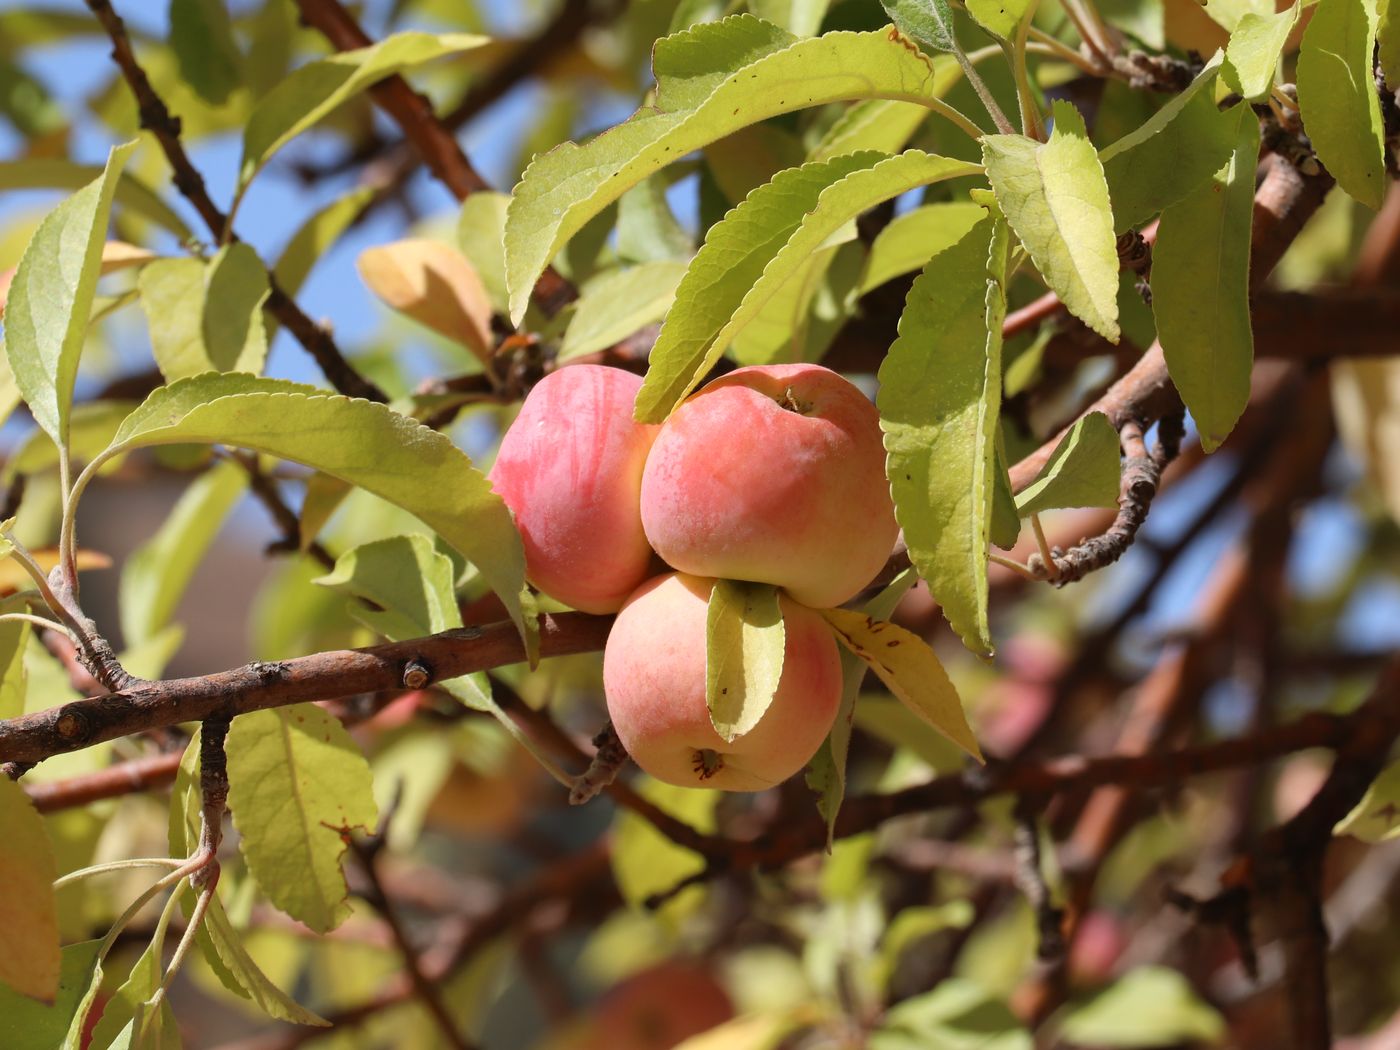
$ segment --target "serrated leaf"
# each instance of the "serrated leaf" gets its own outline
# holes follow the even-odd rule
[[[101,177],[68,198],[44,218],[22,257],[10,289],[5,314],[7,356],[16,382],[37,423],[61,446],[66,445],[73,390],[96,288],[112,202],[120,170],[135,147],[135,142],[113,148]]]
[[[561,361],[603,350],[648,325],[660,321],[675,300],[677,287],[686,271],[686,262],[658,260],[610,272],[594,279],[584,288],[559,353]]]
[[[874,150],[890,154],[898,153],[905,147],[929,115],[929,109],[925,105],[884,99],[867,99],[852,104],[823,135],[807,156],[808,161],[825,160],[848,153],[864,150]],[[953,57],[947,54],[930,57],[939,86],[932,88],[940,98],[958,81],[961,71]]]
[[[215,972],[227,974],[232,983],[230,989],[250,999],[270,1017],[295,1024],[328,1027],[330,1023],[298,1004],[273,984],[248,954],[216,895],[207,910],[201,936],[207,936],[209,948],[221,965]]]
[[[538,648],[534,621],[525,619],[524,551],[508,510],[467,456],[446,437],[380,405],[335,395],[304,385],[231,373],[227,375],[208,374],[160,388],[127,417],[104,457],[139,446],[184,443],[220,443],[247,448],[305,464],[359,486],[414,514],[472,562],[500,597],[512,619],[524,634],[532,657]]]
[[[1373,71],[1378,19],[1374,0],[1319,0],[1302,38],[1296,69],[1297,95],[1304,128],[1321,162],[1350,196],[1374,210],[1380,208],[1390,181],[1385,169],[1385,133]]]
[[[817,808],[827,828],[827,851],[833,850],[835,824],[845,795],[847,762],[856,703],[867,668],[861,659],[843,647],[840,653],[843,681],[841,699],[831,732],[808,765],[805,781],[818,795]],[[917,575],[908,568],[861,609],[864,614],[880,620],[888,619],[902,598],[917,581]]]
[[[932,258],[910,289],[896,339],[880,368],[877,400],[887,455],[886,468],[899,522],[913,563],[956,632],[973,651],[988,654],[992,650],[987,615],[987,571],[1000,400],[1002,320],[1006,311],[1004,281],[1008,240],[1005,223],[998,217],[985,219],[956,244]]]
[[[486,37],[462,33],[434,34],[412,31],[392,35],[369,47],[341,52],[304,65],[279,82],[260,99],[249,116],[243,138],[243,152],[236,196],[241,196],[248,183],[275,152],[354,95],[382,79],[443,56],[477,48],[488,42]]]
[[[881,0],[882,5],[896,27],[906,36],[944,52],[952,52],[958,48],[952,10],[949,0]]]
[[[982,138],[984,162],[1000,208],[1051,290],[1056,292],[1068,310],[1109,341],[1116,342],[1119,336],[1117,299],[1119,266],[1113,218],[1103,166],[1088,138],[1082,117],[1069,103],[1057,100],[1054,105],[1054,129],[1046,144],[1021,135],[993,135]]]
[[[1214,102],[1214,86],[1222,64],[1218,52],[1186,89],[1169,100],[1141,126],[1106,147],[1099,153],[1113,211],[1114,229],[1119,232],[1137,226],[1206,183],[1229,158],[1235,142],[1235,124],[1231,115],[1221,112]]]
[[[1215,1043],[1226,1033],[1226,1024],[1218,1012],[1198,996],[1184,976],[1164,967],[1147,966],[1132,970],[1089,1001],[1066,1012],[1060,1030],[1061,1036],[1072,1043],[1115,1048],[1148,1047],[1197,1042]]]
[[[312,703],[239,715],[233,722],[228,733],[229,808],[240,834],[239,848],[254,878],[273,904],[317,932],[327,933],[349,915],[348,891],[341,865],[346,846],[343,836],[355,828],[372,832],[378,820],[369,765],[338,719]]]
[[[5,890],[0,896],[0,981],[22,995],[45,1002],[53,1001],[59,990],[61,958],[58,927],[52,883],[58,875],[52,849],[43,821],[22,788],[8,777],[0,774],[0,884]]]
[[[203,341],[213,368],[218,371],[260,372],[267,354],[268,343],[262,308],[270,292],[266,271],[256,252],[246,244],[240,242],[222,247],[209,263],[202,321]]]
[[[858,214],[877,203],[917,187],[978,171],[975,165],[913,150],[891,158],[868,151],[781,172],[712,227],[676,292],[676,298],[651,353],[648,372],[636,403],[636,418],[642,422],[661,423],[705,375],[740,330],[824,242]]]
[[[232,21],[223,0],[169,0],[170,43],[178,61],[182,78],[206,101],[216,106],[222,105],[241,82],[242,57],[234,38]]]
[[[508,305],[505,272],[504,244],[507,210],[510,200],[509,195],[495,192],[478,192],[468,196],[462,203],[457,229],[457,244],[476,269],[496,311],[505,315]]]
[[[360,253],[356,266],[365,286],[387,305],[450,340],[467,347],[481,362],[489,361],[495,348],[490,326],[492,308],[485,286],[471,263],[452,247],[432,240],[412,238],[373,247]]]
[[[122,635],[128,646],[139,645],[153,638],[170,623],[190,581],[231,510],[248,487],[248,474],[239,464],[225,460],[191,482],[154,536],[129,556],[123,566],[118,599]]]
[[[456,571],[451,559],[436,549],[428,536],[412,534],[391,537],[358,546],[341,555],[330,573],[316,579],[314,583],[375,604],[378,610],[360,606],[351,610],[356,618],[394,642],[463,626],[454,588]],[[437,684],[469,707],[501,715],[500,709],[491,698],[490,683],[484,672],[443,681]]]
[[[842,644],[863,661],[905,706],[978,761],[982,761],[981,753],[956,690],[933,650],[919,637],[892,622],[876,620],[863,613],[838,608],[820,611]]]
[[[1285,45],[1300,16],[1303,4],[1298,3],[1276,13],[1257,14],[1252,12],[1244,14],[1232,33],[1226,51],[1225,78],[1232,90],[1251,100],[1261,99],[1268,94],[1273,84]]]
[[[1377,843],[1400,837],[1400,761],[1386,767],[1372,783],[1360,801],[1349,814],[1336,824],[1333,834],[1346,834],[1370,843]]]
[[[534,159],[517,187],[508,211],[506,253],[512,320],[519,323],[535,280],[564,243],[621,194],[673,160],[748,125],[782,113],[835,101],[882,97],[925,104],[936,102],[951,82],[928,57],[888,30],[861,33],[835,32],[802,41],[752,16],[738,15],[657,41],[653,64],[658,86],[656,104],[582,146],[566,143]]]
[[[69,945],[62,949],[56,993],[52,1005],[47,1005],[17,993],[5,984],[0,984],[0,1044],[8,1050],[50,1050],[63,1045],[73,1019],[86,999],[90,1001],[100,941],[92,940]]]
[[[81,164],[64,158],[46,157],[29,157],[0,163],[0,190],[45,189],[78,190],[103,175],[104,166]],[[184,220],[144,183],[130,173],[122,172],[118,178],[114,200],[123,207],[171,232],[180,242],[194,238],[194,234]]]
[[[930,258],[959,241],[986,215],[985,209],[969,201],[954,201],[922,205],[894,218],[876,237],[871,245],[859,287],[860,295],[898,276],[921,269]]]
[[[989,533],[990,542],[1003,550],[1011,550],[1019,540],[1021,521],[1011,484],[1004,440],[1004,433],[999,426],[997,436],[995,465],[993,482],[994,486]]]
[[[706,701],[715,731],[728,743],[752,730],[769,708],[782,678],[785,648],[785,630],[778,590],[774,585],[718,580],[711,591],[707,611],[706,634]]]
[[[1112,507],[1117,505],[1120,483],[1120,443],[1118,434],[1104,412],[1092,412],[1078,420],[1059,443],[1037,478],[1015,498],[1017,510],[1022,517],[1052,509],[1084,507]]]
[[[1153,253],[1153,312],[1168,371],[1196,423],[1204,450],[1211,452],[1226,438],[1248,402],[1253,356],[1253,344],[1248,294],[1249,264],[1259,126],[1249,106],[1236,106],[1236,147],[1231,160],[1207,184],[1163,212]]]

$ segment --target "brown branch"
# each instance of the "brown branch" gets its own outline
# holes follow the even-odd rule
[[[436,116],[428,99],[414,90],[402,76],[394,75],[379,82],[370,89],[371,97],[399,126],[437,179],[459,200],[490,187],[475,170],[449,128]],[[322,33],[337,50],[348,51],[370,46],[372,41],[351,14],[336,0],[297,0],[303,20]],[[535,285],[533,296],[542,309],[551,317],[577,296],[577,289],[551,267],[545,270]]]
[[[300,550],[300,522],[297,515],[284,500],[275,481],[262,471],[256,454],[237,452],[232,456],[244,469],[248,476],[250,491],[268,513],[281,535],[267,547],[267,553],[283,553]],[[314,541],[306,547],[306,553],[327,569],[333,569],[336,560],[319,541]]]
[[[569,804],[580,805],[591,800],[612,784],[629,757],[610,720],[594,738],[595,753],[584,773],[577,777],[569,796]]]
[[[1038,553],[1028,559],[1028,567],[1039,577],[1063,586],[1116,562],[1132,544],[1147,517],[1160,483],[1163,471],[1178,453],[1183,433],[1183,418],[1181,414],[1173,414],[1161,420],[1157,441],[1150,453],[1145,444],[1142,425],[1130,420],[1119,431],[1124,456],[1120,486],[1119,509],[1114,521],[1104,534],[1084,541],[1065,552],[1051,551],[1052,570]]]
[[[414,660],[431,669],[435,681],[524,660],[523,646],[513,624],[499,623],[481,627],[458,629],[423,638],[354,650],[335,650],[277,663],[256,662],[242,667],[200,677],[146,683],[102,697],[85,699],[14,719],[0,721],[0,762],[32,762],[152,728],[304,702],[400,688],[405,667]],[[552,656],[600,650],[612,618],[569,613],[540,617],[541,655]]]
[[[175,780],[182,754],[174,751],[144,757],[116,764],[95,772],[60,780],[25,784],[26,791],[40,813],[54,812],[87,804],[94,801],[166,787]]]
[[[238,241],[227,216],[211,199],[202,175],[191,162],[180,138],[181,124],[157,94],[136,57],[122,19],[116,14],[109,0],[85,0],[88,6],[105,30],[113,45],[111,54],[136,99],[141,127],[153,133],[171,166],[175,186],[199,214],[215,240],[222,244]],[[382,402],[389,400],[382,390],[356,372],[345,359],[328,330],[312,321],[280,287],[269,269],[270,294],[265,306],[294,336],[311,355],[335,389],[346,395]]]

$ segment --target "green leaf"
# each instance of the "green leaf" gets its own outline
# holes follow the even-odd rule
[[[603,274],[589,282],[583,291],[559,352],[559,360],[565,360],[603,350],[644,327],[662,320],[675,298],[677,289],[686,271],[685,262],[658,260]]]
[[[1222,64],[1218,53],[1184,91],[1172,98],[1138,128],[1103,149],[1100,156],[1112,206],[1115,230],[1120,232],[1139,225],[1204,184],[1229,158],[1235,142],[1235,117],[1219,110],[1214,101],[1214,86]]]
[[[966,0],[966,10],[978,24],[994,35],[1004,40],[1014,40],[1021,21],[1031,6],[1031,0]]]
[[[956,690],[933,650],[922,639],[896,624],[877,620],[863,613],[838,608],[820,611],[842,644],[863,661],[905,706],[978,761],[982,761],[981,753]]]
[[[989,654],[991,645],[987,615],[987,558],[994,490],[995,452],[1001,396],[1001,331],[1005,308],[1004,278],[1008,240],[1005,223],[998,217],[981,222],[960,241],[931,259],[910,290],[899,324],[899,334],[880,368],[878,402],[887,457],[886,470],[911,560],[956,632],[974,652]]]
[[[921,269],[930,258],[959,241],[986,215],[986,210],[969,200],[923,205],[896,217],[877,235],[871,246],[859,287],[860,295],[898,276]]]
[[[705,861],[699,854],[675,844],[644,818],[628,810],[620,809],[613,825],[610,859],[615,882],[624,901],[633,909],[642,909],[649,896],[669,890],[682,879],[703,869]],[[714,811],[721,794],[712,790],[677,787],[642,777],[638,790],[643,797],[673,817],[683,821],[702,833],[712,833],[716,825]],[[694,886],[671,898],[656,914],[667,924],[677,924],[704,900],[705,887]]]
[[[1377,843],[1400,836],[1400,762],[1395,762],[1385,768],[1372,784],[1355,808],[1335,826],[1334,833],[1351,835],[1366,842]]]
[[[20,392],[11,369],[4,339],[0,336],[0,426],[9,419],[22,400]]]
[[[975,165],[913,150],[891,158],[868,151],[781,172],[712,227],[676,292],[676,298],[651,353],[649,369],[636,403],[636,419],[659,424],[688,395],[742,328],[817,249],[858,214],[877,203],[922,185],[977,172]]]
[[[958,49],[955,28],[951,6],[948,0],[881,0],[882,5],[896,27],[906,36],[944,52],[951,52]]]
[[[0,624],[0,720],[14,718],[24,713],[27,687],[27,676],[24,655],[32,629],[30,623],[23,621],[7,621]],[[0,612],[28,611],[28,598],[22,594],[0,601]],[[6,540],[0,537],[0,557],[7,557],[14,547]]]
[[[1052,509],[1084,507],[1112,507],[1117,505],[1120,476],[1120,443],[1118,434],[1104,412],[1093,412],[1078,420],[1059,443],[1037,478],[1016,497],[1016,507],[1022,517]]]
[[[1304,127],[1321,162],[1350,196],[1373,209],[1380,208],[1390,181],[1385,171],[1385,134],[1373,72],[1373,59],[1377,35],[1375,0],[1319,0],[1302,38],[1296,69],[1298,100]]]
[[[1280,12],[1263,14],[1247,13],[1240,19],[1227,44],[1224,74],[1229,88],[1250,100],[1261,99],[1268,94],[1273,84],[1285,45],[1300,16],[1303,4],[1297,3]]]
[[[0,190],[37,189],[77,190],[103,175],[105,169],[99,165],[80,164],[64,158],[42,157],[30,157],[0,163]],[[130,173],[122,172],[118,178],[114,200],[124,208],[164,228],[182,241],[194,238],[194,233],[179,215],[174,211],[151,189]]]
[[[931,991],[900,1002],[887,1012],[880,1027],[870,1035],[869,1050],[920,1050],[935,1046],[941,1050],[1031,1050],[1035,1043],[1005,1002],[995,998],[975,982],[962,978],[950,978],[942,981]]]
[[[72,1020],[92,990],[100,941],[92,940],[69,945],[62,949],[57,989],[52,1005],[46,1005],[13,991],[6,984],[0,984],[0,1044],[8,1050],[50,1050],[63,1045]]]
[[[779,25],[797,36],[813,36],[819,32],[823,19],[833,0],[750,0],[749,6],[752,12],[762,18]]]
[[[213,370],[256,373],[261,371],[267,353],[268,343],[262,308],[270,293],[266,270],[256,252],[242,242],[222,247],[209,263],[201,326],[204,345]]]
[[[825,133],[806,158],[811,161],[826,160],[848,153],[873,149],[888,154],[898,153],[904,148],[929,115],[928,107],[920,104],[882,99],[867,99],[851,105]],[[936,82],[930,89],[940,98],[960,79],[961,71],[953,57],[948,55],[931,56]]]
[[[348,99],[380,80],[440,57],[480,47],[488,42],[486,37],[462,33],[432,34],[414,31],[394,34],[369,47],[341,52],[302,66],[271,89],[257,103],[247,121],[236,197],[240,197],[253,177],[276,151],[323,118]]]
[[[478,192],[468,196],[462,203],[457,230],[457,242],[463,253],[476,269],[497,313],[505,314],[509,303],[506,285],[504,245],[507,211],[510,200],[509,195],[493,192]]]
[[[233,90],[240,86],[242,58],[234,38],[232,21],[223,0],[169,0],[170,43],[178,60],[181,77],[206,101],[217,106],[223,104]]]
[[[1057,100],[1054,105],[1054,130],[1047,144],[1021,135],[991,135],[982,140],[984,162],[999,206],[1050,288],[1059,295],[1068,310],[1112,343],[1119,337],[1117,297],[1119,266],[1109,192],[1100,160],[1088,138],[1081,115],[1068,103]]]
[[[90,460],[104,450],[126,416],[135,406],[134,402],[122,400],[86,402],[75,406],[69,421],[69,449],[71,458],[75,461]],[[53,468],[59,461],[58,451],[51,438],[43,430],[34,430],[18,449],[0,474],[7,483],[16,474],[35,474]]]
[[[1248,402],[1253,348],[1248,292],[1251,233],[1259,125],[1249,106],[1236,106],[1236,148],[1231,160],[1205,185],[1163,212],[1153,255],[1153,312],[1170,377],[1197,424],[1203,448],[1209,453],[1221,445]]]
[[[517,187],[509,208],[505,246],[512,321],[519,323],[536,279],[560,248],[591,219],[626,191],[668,163],[748,125],[782,113],[841,100],[886,98],[932,106],[951,83],[945,69],[886,30],[860,33],[835,32],[802,41],[756,18],[743,14],[681,32],[656,43],[653,65],[658,85],[656,104],[582,146],[566,143],[534,159]]]
[[[1004,439],[1004,432],[998,427],[994,476],[993,481],[994,487],[989,534],[990,543],[1004,550],[1011,550],[1019,540],[1021,522],[1015,498],[1012,491]]]
[[[1392,85],[1400,84],[1400,4],[1395,0],[1380,0],[1379,7],[1378,36],[1378,51],[1377,60],[1387,84]]]
[[[653,176],[623,194],[618,203],[617,232],[617,251],[620,258],[635,262],[671,261],[688,259],[694,252],[693,239],[674,216],[666,196],[668,182],[662,176]]]
[[[0,896],[0,981],[22,995],[42,1001],[52,1001],[59,989],[61,959],[58,927],[52,883],[57,876],[55,860],[44,823],[23,789],[7,776],[0,774],[0,884],[5,890]]]
[[[200,476],[186,489],[157,533],[129,557],[123,567],[119,591],[119,608],[122,633],[128,646],[139,645],[153,638],[170,623],[190,581],[225,520],[248,486],[248,474],[237,462],[224,461]]]
[[[219,443],[252,449],[310,466],[364,489],[416,515],[471,561],[501,598],[513,621],[527,637],[532,658],[538,647],[534,621],[525,619],[524,559],[520,539],[507,508],[469,458],[446,437],[381,405],[330,394],[312,387],[232,373],[202,375],[155,390],[126,420],[103,457],[140,446],[182,443]]]
[[[955,898],[936,905],[917,905],[901,909],[888,927],[881,941],[876,980],[881,988],[887,988],[902,955],[919,941],[933,934],[948,929],[964,929],[976,919],[976,911],[969,900]]]
[[[1151,1047],[1198,1042],[1215,1043],[1226,1034],[1226,1025],[1220,1014],[1197,995],[1186,978],[1174,970],[1148,966],[1131,971],[1087,1003],[1072,1010],[1063,1019],[1060,1036],[1072,1043],[1114,1048]]]
[[[202,939],[207,936],[208,947],[220,964],[216,971],[232,991],[250,999],[270,1017],[295,1024],[328,1027],[330,1023],[296,1003],[271,982],[247,953],[237,932],[233,927],[219,899],[215,896],[206,913],[205,922],[200,935]]]
[[[120,170],[135,147],[134,142],[112,149],[102,176],[64,201],[43,220],[22,257],[11,286],[5,314],[6,349],[15,380],[37,423],[59,444],[66,447],[74,384],[99,274],[112,201]]]
[[[346,847],[342,836],[354,827],[372,832],[378,819],[369,765],[337,718],[312,703],[243,714],[234,720],[228,734],[229,808],[240,834],[239,848],[254,878],[273,904],[317,932],[327,933],[349,915],[348,892],[341,864]]]
[[[150,943],[132,966],[126,979],[109,998],[93,1031],[90,1050],[100,1050],[112,1045],[123,1046],[120,1036],[141,1011],[142,1004],[152,997],[160,985],[163,975],[162,954]]]
[[[785,627],[776,586],[718,579],[711,592],[707,612],[706,635],[706,700],[714,730],[728,743],[753,729],[769,708],[782,677],[785,648]]]
[[[834,828],[845,793],[847,760],[856,704],[867,668],[865,663],[853,653],[842,647],[841,658],[843,682],[841,699],[832,729],[808,765],[805,782],[818,794],[817,808],[827,827],[827,851],[832,852],[834,845]],[[907,569],[865,605],[861,611],[867,615],[880,620],[889,619],[901,599],[917,581],[917,576],[912,569]]]
[[[170,258],[157,260],[143,267],[138,277],[141,305],[147,320],[154,359],[166,381],[192,376],[213,369],[203,342],[202,327],[206,264],[198,258]]]
[[[112,1050],[181,1050],[180,1031],[169,998],[162,998],[158,1007],[153,1007],[146,1001],[138,1005],[133,1016],[112,1044]]]

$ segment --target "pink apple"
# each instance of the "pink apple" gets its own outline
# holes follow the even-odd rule
[[[545,594],[576,609],[597,613],[616,611],[649,573],[652,554],[640,521],[639,496],[644,464],[658,428],[634,423],[631,409],[641,382],[639,377],[620,369],[593,365],[566,366],[546,376],[531,391],[503,439],[489,479],[513,512],[524,542],[528,579]]]
[[[708,599],[715,580],[671,573],[647,582],[626,603],[609,633],[604,655],[604,687],[609,713],[621,741],[637,764],[653,777],[675,785],[750,792],[768,788],[799,772],[816,751],[834,723],[841,690],[841,667],[834,637],[821,615],[785,596],[781,598],[786,640],[782,678],[770,707],[752,730],[726,743],[713,727],[706,701],[706,626]]]
[[[797,601],[815,608],[835,607],[856,595],[883,566],[899,533],[884,469],[885,457],[877,411],[870,401],[844,377],[822,366],[799,364],[742,368],[707,385],[681,405],[662,426],[647,462],[641,492],[642,521],[653,548],[674,568],[694,575],[772,583],[785,588]]]

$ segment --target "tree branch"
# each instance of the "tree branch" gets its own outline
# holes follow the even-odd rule
[[[123,22],[107,0],[86,0],[87,5],[102,25],[113,45],[111,54],[136,99],[141,127],[152,132],[171,166],[175,187],[194,206],[217,243],[233,243],[239,239],[230,227],[227,215],[212,201],[201,173],[193,166],[180,138],[181,124],[157,94],[136,57]],[[265,306],[307,350],[335,389],[349,396],[387,403],[387,395],[351,368],[328,331],[311,320],[277,283],[274,273],[267,271],[270,293]]]

